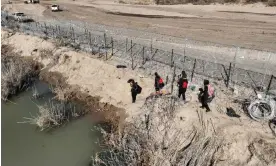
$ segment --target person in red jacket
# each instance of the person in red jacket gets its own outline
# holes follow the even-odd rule
[[[154,84],[156,92],[159,92],[164,86],[165,85],[162,78],[161,78],[157,72],[155,72],[155,84]]]
[[[182,74],[177,83],[178,83],[179,90],[178,97],[180,98],[182,96],[184,101],[186,101],[186,97],[185,94],[188,87],[188,83],[187,76],[185,72],[186,71],[182,71]]]

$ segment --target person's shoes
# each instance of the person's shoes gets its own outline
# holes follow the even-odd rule
[[[205,107],[201,106],[199,107],[203,109]]]
[[[210,112],[212,110],[206,110],[206,112]]]

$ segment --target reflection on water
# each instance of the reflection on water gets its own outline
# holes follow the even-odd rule
[[[94,128],[95,124],[92,119],[92,115],[88,115],[77,120],[74,120],[67,124],[51,132],[40,131],[35,125],[18,123],[19,122],[25,121],[24,117],[31,117],[31,115],[36,115],[38,109],[35,103],[41,104],[47,102],[52,95],[49,91],[48,86],[40,82],[36,84],[39,94],[44,94],[42,98],[37,100],[31,99],[32,95],[32,90],[27,91],[22,93],[18,96],[11,99],[14,103],[9,102],[5,103],[2,102],[2,117],[1,121],[2,125],[2,165],[5,166],[77,166],[87,166],[90,160],[90,156],[96,151],[100,150],[99,146],[95,143],[100,139],[100,133],[92,129]]]

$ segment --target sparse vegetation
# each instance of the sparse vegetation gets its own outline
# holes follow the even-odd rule
[[[30,118],[25,118],[25,119],[29,120],[23,123],[29,123],[37,125],[41,130],[49,129],[55,127],[62,125],[65,121],[69,121],[71,118],[78,117],[79,115],[76,111],[75,107],[69,104],[69,105],[65,102],[58,102],[50,101],[47,103],[44,104],[46,105],[37,105],[37,106],[39,109],[38,115],[37,116],[33,116]]]
[[[53,55],[53,51],[50,49],[44,49],[40,50],[40,57],[44,59],[45,58],[47,58],[52,59]]]
[[[154,165],[158,166],[169,165],[178,165],[180,166],[185,165],[189,166],[193,165],[197,166],[208,165],[213,165],[216,161],[217,154],[222,144],[222,139],[213,131],[208,136],[207,132],[210,132],[210,129],[199,116],[201,126],[199,127],[191,126],[187,133],[181,128],[177,127],[173,120],[175,117],[175,108],[177,105],[177,99],[172,96],[163,96],[159,98],[152,98],[147,100],[143,108],[146,113],[139,118],[142,118],[131,124],[127,124],[123,130],[119,130],[116,132],[108,132],[102,131],[106,142],[111,148],[101,152],[92,157],[92,165],[109,165],[113,166],[118,165]]]
[[[26,88],[33,82],[35,77],[38,76],[40,69],[41,66],[30,58],[22,57],[13,52],[13,48],[11,46],[7,45],[1,45],[2,52],[1,53],[1,75],[2,73],[1,80],[1,97],[3,101],[7,100],[10,95],[13,95],[22,90]]]

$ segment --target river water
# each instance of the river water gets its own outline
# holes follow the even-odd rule
[[[43,98],[37,100],[31,99],[32,95],[32,88],[11,99],[12,102],[2,103],[2,117],[1,121],[2,125],[2,165],[5,166],[77,166],[88,166],[90,161],[90,156],[101,149],[97,143],[101,138],[101,134],[94,128],[96,124],[92,114],[90,114],[76,120],[73,120],[59,128],[47,132],[45,131],[41,131],[34,125],[27,123],[17,123],[25,121],[24,117],[30,117],[38,112],[38,109],[35,103],[39,104],[47,102],[52,96],[47,85],[43,83],[39,82],[34,85],[38,90],[40,94],[45,94]]]

